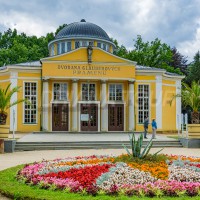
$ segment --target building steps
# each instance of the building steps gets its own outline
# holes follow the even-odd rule
[[[131,147],[129,141],[84,141],[78,142],[79,141],[75,142],[16,142],[15,151],[25,151],[44,150],[63,150],[82,149],[123,149],[123,148],[122,144],[126,145],[129,149]],[[159,148],[170,147],[179,148],[183,147],[181,143],[177,140],[173,141],[167,141],[161,140],[163,141],[153,141],[153,148]],[[143,147],[145,147],[148,142],[149,141],[144,141],[143,143]]]

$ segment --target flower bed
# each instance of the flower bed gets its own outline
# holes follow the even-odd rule
[[[141,196],[179,196],[183,195],[194,196],[200,195],[200,158],[178,156],[167,156],[165,160],[158,161],[154,160],[147,160],[143,161],[131,159],[126,155],[116,156],[118,157],[110,156],[95,156],[69,158],[63,159],[58,159],[51,161],[44,161],[28,165],[18,172],[17,179],[31,185],[37,185],[42,188],[54,190],[66,190],[72,192],[81,192],[96,195],[99,193],[104,193],[112,195],[124,194],[128,196],[136,195]]]

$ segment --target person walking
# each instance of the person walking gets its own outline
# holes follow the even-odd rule
[[[148,139],[147,138],[147,134],[149,121],[148,117],[145,117],[144,124],[144,138]]]
[[[151,123],[152,127],[152,139],[156,139],[156,136],[157,124],[155,120],[155,118],[152,119],[152,125]]]

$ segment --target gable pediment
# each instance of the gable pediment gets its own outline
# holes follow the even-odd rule
[[[82,47],[69,52],[65,53],[64,54],[51,57],[49,57],[41,59],[42,62],[49,61],[56,61],[81,62],[85,63],[88,62],[87,48]],[[95,48],[94,46],[92,54],[92,62],[95,63],[117,63],[126,64],[124,63],[131,65],[136,65],[136,63],[132,61],[125,59],[121,58],[103,50],[99,48]]]

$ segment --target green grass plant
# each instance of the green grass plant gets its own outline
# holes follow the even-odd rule
[[[127,154],[122,154],[122,155],[115,157],[114,160],[116,162],[123,162],[128,163],[135,162],[139,164],[152,163],[150,162],[155,163],[155,162],[160,163],[161,161],[165,161],[169,159],[168,158],[167,156],[163,154],[159,154],[155,156],[153,155],[155,154],[148,154],[145,158],[141,159],[137,157],[132,157]]]

